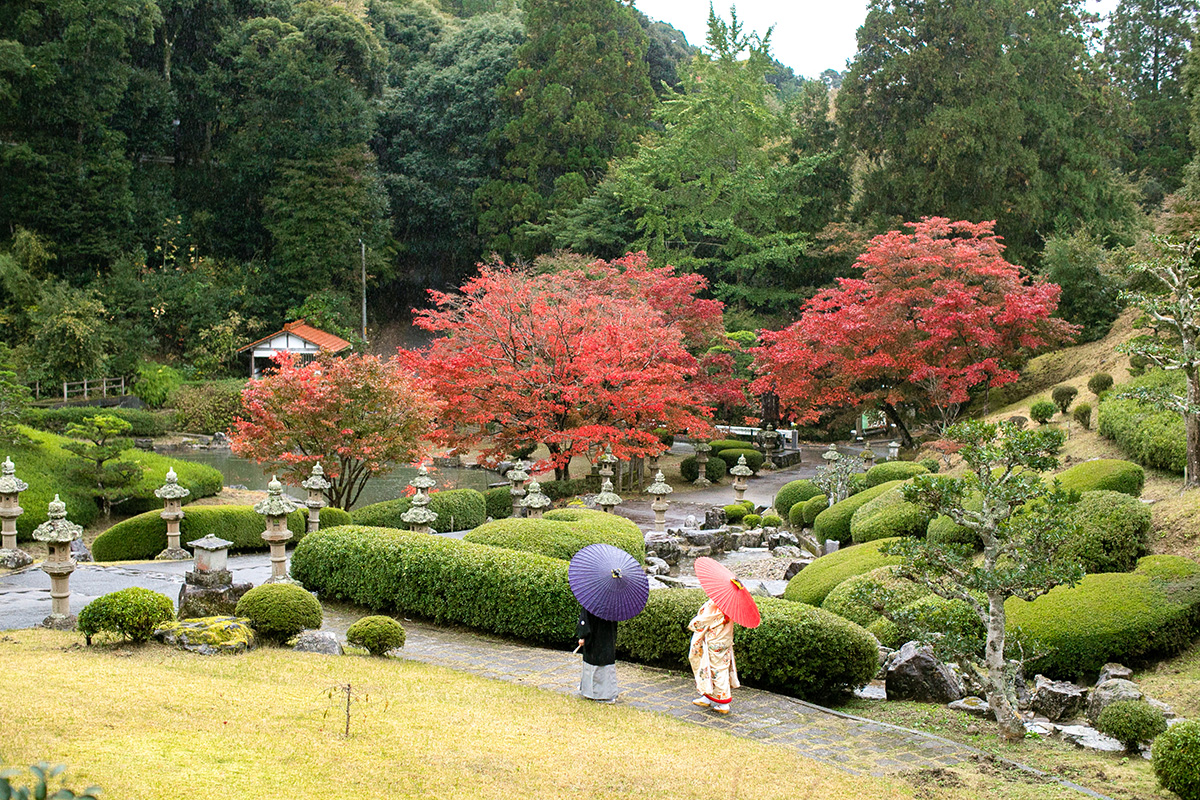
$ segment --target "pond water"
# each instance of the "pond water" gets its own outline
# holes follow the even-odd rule
[[[272,474],[256,463],[232,454],[229,450],[203,450],[184,448],[163,453],[181,460],[209,465],[219,470],[224,477],[224,484],[228,486],[240,485],[252,490],[265,491]],[[401,498],[410,480],[416,475],[416,468],[401,465],[388,474],[371,478],[366,485],[355,507],[361,507],[372,503]],[[438,482],[438,489],[472,488],[482,492],[492,483],[504,480],[499,474],[488,470],[478,469],[426,467]],[[305,489],[288,486],[285,491],[293,497],[306,497]]]

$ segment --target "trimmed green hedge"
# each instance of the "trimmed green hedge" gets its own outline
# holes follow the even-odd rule
[[[1088,573],[1127,572],[1135,568],[1139,556],[1145,552],[1151,527],[1151,513],[1149,507],[1136,498],[1120,492],[1102,490],[1084,492],[1079,502],[1072,507],[1071,514],[1078,527],[1078,535],[1064,550],[1064,557],[1077,559]]]
[[[866,471],[866,487],[869,488],[884,483],[897,480],[906,480],[921,474],[929,473],[928,468],[918,462],[898,461],[890,461],[877,464]]]
[[[1005,605],[1008,625],[1028,653],[1039,654],[1029,660],[1029,668],[1053,677],[1070,678],[1093,675],[1107,662],[1135,663],[1153,657],[1165,657],[1186,648],[1193,638],[1200,609],[1200,577],[1193,575],[1176,579],[1163,579],[1171,559],[1186,560],[1179,557],[1156,557],[1143,572],[1140,565],[1133,573],[1106,573],[1086,575],[1076,587],[1058,587],[1031,602],[1011,598]]]
[[[878,653],[874,638],[861,627],[823,610],[770,598],[756,598],[763,622],[755,629],[736,627],[734,648],[739,677],[744,683],[801,698],[820,701],[836,697],[870,681],[878,668]],[[646,607],[638,616],[618,626],[617,651],[637,661],[677,668],[686,668],[690,637],[686,625],[706,599],[701,590],[652,591]]]
[[[711,483],[717,483],[727,475],[728,466],[725,461],[710,454],[705,464],[705,476]],[[680,475],[685,482],[692,483],[699,477],[699,467],[695,456],[690,456],[680,460]]]
[[[747,466],[752,470],[757,473],[765,461],[765,456],[759,451],[749,448],[732,448],[719,451],[714,451],[713,455],[725,462],[729,470],[738,464],[739,457],[745,457]]]
[[[402,625],[394,619],[385,615],[372,615],[360,619],[351,625],[347,631],[347,643],[364,648],[373,656],[383,656],[390,651],[404,646],[406,639],[406,633]]]
[[[436,531],[456,531],[473,529],[484,523],[488,515],[486,499],[483,494],[473,489],[453,489],[455,490],[436,491],[429,495],[430,502],[427,508],[438,514],[438,519],[430,526]],[[357,525],[408,529],[409,525],[400,518],[411,508],[411,498],[405,497],[372,504],[350,511],[350,521]],[[511,494],[508,508],[511,514]]]
[[[232,542],[231,552],[239,552],[267,549],[268,545],[260,538],[265,528],[265,518],[247,505],[192,505],[184,507],[185,516],[181,523],[181,546],[210,534]],[[161,511],[150,511],[120,522],[103,532],[91,546],[94,559],[102,562],[152,559],[167,546],[166,523],[160,516]],[[326,507],[319,513],[322,528],[350,524],[350,515],[341,509]],[[288,516],[288,527],[293,533],[293,542],[305,537],[307,509],[301,508]]]
[[[851,521],[855,512],[870,501],[904,482],[897,480],[871,487],[851,496],[821,512],[814,520],[813,529],[818,541],[832,540],[845,543],[852,540]]]
[[[982,549],[982,542],[977,532],[971,529],[957,524],[947,515],[938,515],[931,520],[927,526],[926,535],[929,540],[941,544],[966,544],[976,549]],[[964,508],[969,511],[980,512],[982,508],[982,495],[977,490],[967,494],[963,502]]]
[[[248,619],[255,632],[267,640],[283,642],[305,630],[319,629],[322,623],[322,609],[320,603],[309,591],[290,583],[270,583],[253,587],[237,601],[235,613],[236,617]]]
[[[903,536],[924,536],[932,515],[920,506],[905,501],[898,485],[862,505],[851,517],[850,530],[853,541],[859,543],[885,538]]]
[[[773,506],[782,515],[788,515],[793,506],[821,494],[822,490],[810,480],[802,479],[789,482],[780,488],[774,499]]]
[[[561,643],[572,640],[579,606],[568,586],[567,561],[533,553],[393,529],[346,526],[322,531],[307,537],[296,547],[291,560],[291,576],[324,597],[350,601],[374,610],[386,610],[435,622],[459,624],[496,634],[514,636],[531,641]]]
[[[1181,800],[1200,800],[1200,721],[1186,720],[1170,727],[1153,741],[1153,769],[1162,787],[1178,795]]]
[[[904,578],[898,577],[894,566],[884,566],[847,579],[834,588],[821,603],[822,608],[866,628],[882,617],[872,604],[879,602],[878,594],[885,591],[891,593],[890,603],[886,604],[887,608],[900,608],[930,593],[928,589]]]
[[[721,450],[730,449],[755,449],[754,444],[747,440],[713,440],[707,443],[712,449],[709,455],[714,455]]]
[[[1105,490],[1120,492],[1136,498],[1141,496],[1145,478],[1143,468],[1131,462],[1117,459],[1094,459],[1076,465],[1062,472],[1047,476],[1047,484],[1057,479],[1065,491],[1079,494],[1090,491]]]
[[[506,486],[487,490],[482,493],[485,501],[486,515],[494,519],[504,519],[512,516],[512,501],[511,488]]]
[[[1182,475],[1186,464],[1186,440],[1182,416],[1174,412],[1161,410],[1135,399],[1122,399],[1110,393],[1101,398],[1097,410],[1097,430],[1103,436],[1115,442],[1128,457],[1142,465]],[[1161,389],[1182,395],[1186,379],[1181,371],[1167,371],[1155,369],[1121,387],[1122,390],[1137,388]]]
[[[745,516],[749,513],[748,509],[742,504],[731,504],[723,507],[726,515],[726,522],[732,524],[740,523]]]
[[[901,558],[880,553],[880,548],[886,543],[898,539],[886,539],[845,548],[817,559],[790,580],[783,595],[783,599],[819,606],[831,591],[844,580],[871,571],[879,567],[900,564]]]
[[[114,416],[127,422],[132,426],[127,435],[135,437],[151,437],[164,435],[169,429],[170,415],[157,414],[145,410],[88,406],[78,406],[51,409],[43,408],[28,408],[22,414],[22,422],[34,428],[63,435],[68,425],[80,423],[97,415],[105,415]]]
[[[480,525],[465,536],[464,541],[480,544],[539,553],[546,556],[568,560],[581,548],[594,543],[607,543],[626,551],[641,563],[645,560],[644,534],[636,524],[620,516],[592,510],[570,508],[547,512],[540,518],[518,518],[498,520]]]
[[[134,642],[143,642],[149,639],[157,625],[175,619],[175,610],[172,600],[160,593],[141,587],[130,587],[106,594],[91,601],[78,615],[77,627],[84,635],[89,646],[94,635],[102,631],[118,633]]]
[[[142,479],[131,487],[132,497],[115,507],[123,514],[136,514],[156,509],[162,510],[163,501],[154,495],[154,491],[163,485],[168,469],[175,469],[178,483],[192,492],[186,500],[191,501],[218,494],[223,487],[224,479],[219,470],[207,465],[175,459],[161,454],[134,449],[122,452],[121,459],[139,464],[143,471]]]
[[[867,628],[886,647],[895,649],[929,631],[956,633],[962,641],[974,641],[977,645],[977,652],[981,655],[986,641],[986,629],[976,613],[965,601],[948,599],[932,594],[928,594],[902,607],[896,616],[900,622],[881,617]]]
[[[828,497],[823,494],[811,498],[803,504],[803,519],[804,525],[809,527],[813,525],[817,516],[828,508]]]
[[[580,478],[565,480],[550,480],[539,483],[543,494],[555,501],[575,498],[587,492],[586,481]]]

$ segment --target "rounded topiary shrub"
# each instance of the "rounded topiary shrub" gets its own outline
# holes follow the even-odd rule
[[[1200,800],[1200,721],[1188,720],[1174,725],[1155,739],[1153,749],[1153,768],[1160,785],[1179,796],[1183,800]]]
[[[775,514],[770,513],[762,515],[761,524],[764,527],[778,528],[783,526],[783,519]]]
[[[804,501],[821,494],[822,490],[808,478],[789,482],[780,488],[774,499],[773,506],[781,515],[790,513],[790,509],[797,503]]]
[[[134,642],[142,642],[149,638],[157,625],[175,618],[174,603],[163,595],[151,590],[139,587],[130,587],[101,596],[90,602],[78,615],[77,628],[84,634],[89,645],[93,636],[101,632],[117,633]]]
[[[803,504],[803,522],[804,526],[812,526],[817,516],[829,507],[827,495],[823,494],[811,498]]]
[[[1099,731],[1116,739],[1124,745],[1128,751],[1136,751],[1140,742],[1151,742],[1168,728],[1162,713],[1143,700],[1118,700],[1104,707],[1096,721],[1096,727]]]
[[[1080,561],[1087,573],[1128,572],[1136,566],[1138,557],[1145,551],[1151,525],[1151,513],[1149,508],[1139,500],[1121,492],[1102,490],[1084,492],[1079,502],[1071,507],[1071,516],[1077,527],[1077,536],[1065,547],[1064,556]]]
[[[253,588],[238,601],[235,612],[236,616],[246,618],[257,633],[267,639],[282,642],[304,630],[318,629],[322,622],[322,609],[315,596],[300,586],[288,583],[263,584]]]
[[[885,538],[903,536],[924,536],[932,515],[919,505],[905,501],[899,484],[890,490],[869,501],[856,510],[851,518],[850,531],[853,542],[860,543]]]
[[[852,538],[851,529],[851,521],[854,514],[860,508],[886,492],[900,485],[903,481],[892,481],[866,489],[824,510],[815,518],[813,526],[815,536],[820,542],[829,541],[850,542]]]
[[[712,449],[710,455],[714,455],[722,450],[731,449],[754,449],[754,444],[748,441],[728,439],[730,440],[713,440],[707,443]]]
[[[741,522],[748,512],[747,508],[741,503],[728,505],[723,507],[726,515],[726,521],[731,524],[735,524]]]
[[[358,620],[349,627],[346,634],[348,643],[365,649],[375,656],[381,656],[392,650],[403,647],[406,640],[406,633],[402,625],[391,617],[383,615],[373,615]]]
[[[742,519],[742,525],[748,529],[754,529],[760,527],[762,522],[762,517],[757,514],[746,514]]]
[[[486,516],[495,519],[509,518],[512,514],[512,498],[510,487],[505,486],[487,490],[482,493],[485,501],[485,508]]]
[[[805,524],[804,517],[804,507],[808,501],[802,501],[794,504],[788,512],[788,519],[789,525],[793,530],[798,531],[804,528]]]
[[[899,577],[895,566],[885,566],[843,581],[830,592],[821,604],[822,608],[864,627],[869,626],[881,617],[884,610],[898,609],[928,594],[930,590],[907,579]]]
[[[1134,497],[1140,497],[1144,483],[1144,471],[1141,466],[1131,462],[1117,459],[1095,459],[1075,465],[1064,471],[1047,477],[1047,483],[1057,479],[1064,490],[1074,493],[1081,493],[1099,490],[1110,490],[1124,493]]]
[[[739,463],[739,458],[744,457],[747,465],[752,471],[757,472],[765,461],[765,456],[760,452],[756,450],[748,448],[734,448],[713,452],[716,456],[726,463],[727,467],[731,469]]]
[[[1040,424],[1047,424],[1059,408],[1051,401],[1042,400],[1033,403],[1030,409],[1030,417]]]
[[[717,483],[727,474],[728,465],[721,459],[710,455],[705,464],[705,476],[710,482]],[[680,463],[680,473],[683,480],[688,483],[694,482],[699,476],[699,468],[695,456],[690,456],[683,459]]]
[[[484,523],[488,515],[487,504],[483,494],[473,489],[456,489],[432,492],[429,496],[429,509],[439,516],[431,526],[434,530],[443,531],[470,530]],[[411,498],[405,497],[364,506],[353,510],[350,515],[353,524],[375,527],[389,527],[408,530],[409,526],[401,517],[411,508]],[[511,511],[511,495],[508,503]]]
[[[644,562],[645,554],[644,535],[636,524],[618,515],[585,509],[567,508],[547,512],[540,518],[512,518],[485,523],[464,536],[462,540],[474,543],[534,552],[555,558],[568,560],[580,549],[593,543],[607,543],[624,550],[640,562]]]
[[[1078,392],[1075,387],[1067,385],[1055,386],[1051,393],[1052,400],[1056,407],[1065,415]]]
[[[1089,430],[1091,426],[1092,406],[1088,403],[1078,403],[1072,413],[1074,420],[1084,428]]]
[[[833,698],[869,681],[878,668],[878,651],[874,638],[861,627],[820,609],[770,598],[756,598],[763,621],[755,630],[737,626],[734,645],[739,677],[743,683],[805,699],[821,701]],[[690,633],[685,626],[706,599],[701,590],[652,591],[646,607],[638,616],[618,626],[617,651],[637,661],[686,670]]]
[[[891,619],[880,617],[867,628],[884,646],[894,649],[901,647],[905,643],[931,634],[952,634],[966,649],[982,655],[986,639],[986,629],[973,608],[962,600],[945,598],[932,594],[926,595],[900,608]]]
[[[982,541],[976,530],[956,524],[948,515],[938,515],[929,522],[926,531],[926,535],[929,541],[939,544],[956,544],[967,545],[975,549],[981,549]]]
[[[1087,385],[1090,392],[1097,397],[1107,390],[1111,389],[1114,383],[1113,377],[1107,373],[1100,372],[1093,375],[1089,380]]]
[[[925,467],[928,473],[938,473],[940,470],[940,462],[934,458],[924,458],[914,462]]]
[[[790,580],[783,595],[783,599],[819,606],[833,589],[844,580],[871,571],[879,567],[900,564],[900,557],[884,555],[879,549],[887,543],[898,539],[871,542],[841,549],[817,559]]]
[[[877,464],[871,467],[866,473],[866,489],[884,483],[897,480],[906,480],[920,474],[929,472],[928,468],[919,462],[891,461]]]

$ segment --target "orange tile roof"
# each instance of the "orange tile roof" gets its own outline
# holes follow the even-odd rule
[[[307,325],[303,318],[289,323],[285,323],[283,329],[240,348],[236,352],[242,352],[250,349],[283,333],[291,333],[313,344],[322,349],[338,352],[352,347],[351,343],[335,335]]]

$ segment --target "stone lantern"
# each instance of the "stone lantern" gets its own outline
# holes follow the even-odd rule
[[[228,549],[233,543],[210,534],[189,544],[194,552],[194,569],[186,571],[178,599],[178,619],[184,619],[213,616],[231,616],[235,613],[237,601],[253,586],[248,583],[234,584],[227,562]]]
[[[756,437],[764,452],[764,462],[761,469],[774,470],[778,467],[773,463],[773,456],[779,445],[779,436],[773,424],[768,424]]]
[[[268,498],[254,505],[254,510],[265,517],[267,525],[261,537],[269,544],[272,575],[265,583],[287,583],[292,582],[287,573],[286,544],[293,536],[287,526],[287,516],[298,508],[296,502],[282,492],[282,485],[274,475],[268,485]]]
[[[528,493],[521,502],[522,507],[526,509],[526,516],[530,518],[540,518],[545,510],[550,506],[552,502],[550,498],[542,493],[540,485],[536,480],[532,480],[528,485]]]
[[[709,453],[712,449],[711,445],[705,442],[697,442],[694,446],[696,453],[696,462],[698,469],[698,477],[693,481],[693,485],[700,487],[706,487],[712,483],[706,478],[706,464],[709,457]],[[647,486],[647,492],[652,491]],[[657,474],[661,475],[661,471]]]
[[[512,469],[504,475],[511,482],[510,494],[512,498],[513,517],[519,517],[522,500],[526,493],[525,484],[530,477],[527,471],[529,464],[523,460],[518,460]]]
[[[184,514],[182,507],[182,500],[190,495],[190,490],[178,484],[177,476],[172,467],[167,472],[164,485],[154,491],[155,496],[164,501],[164,511],[159,515],[167,522],[167,547],[154,558],[157,560],[188,560],[192,555],[180,547],[180,527]]]
[[[24,511],[19,505],[19,493],[29,488],[27,483],[15,477],[15,466],[7,456],[0,468],[0,522],[0,567],[16,569],[32,563],[32,556],[18,548],[16,541],[16,520]]]
[[[401,520],[410,525],[410,529],[414,532],[429,534],[433,532],[430,526],[438,519],[437,513],[428,508],[430,498],[420,487],[412,497],[410,508],[401,515]]]
[[[71,555],[71,543],[82,536],[82,527],[66,520],[66,507],[57,494],[48,505],[48,520],[37,527],[33,533],[33,539],[47,543],[48,555],[41,568],[51,577],[52,612],[42,623],[44,627],[66,630],[74,629],[76,619],[69,611],[69,576],[76,568],[77,562]]]
[[[741,503],[744,498],[744,494],[747,489],[747,478],[753,474],[753,470],[748,466],[744,455],[740,456],[736,465],[730,470],[730,474],[734,476],[732,485],[735,493],[735,501]]]
[[[320,522],[319,518],[320,510],[327,505],[324,492],[333,486],[324,476],[323,468],[319,462],[314,465],[309,478],[301,482],[301,486],[309,492],[305,505],[308,509],[306,532],[310,533],[318,531]]]
[[[656,474],[654,482],[645,490],[654,497],[651,507],[655,514],[654,531],[665,533],[666,529],[666,512],[669,506],[669,502],[665,497],[674,490],[666,482],[663,474],[660,469]]]
[[[599,474],[603,480],[611,481],[615,473],[613,467],[619,461],[612,453],[611,447],[608,447],[598,460],[601,465],[599,470]]]
[[[900,442],[894,440],[888,443],[888,461],[894,461],[898,459],[901,446]]]
[[[876,455],[871,449],[868,444],[861,453],[859,457],[863,460],[865,469],[868,469],[872,466]]]
[[[621,504],[622,498],[614,492],[611,481],[605,480],[601,488],[601,492],[596,496],[595,501],[605,513],[612,513],[614,507]]]

